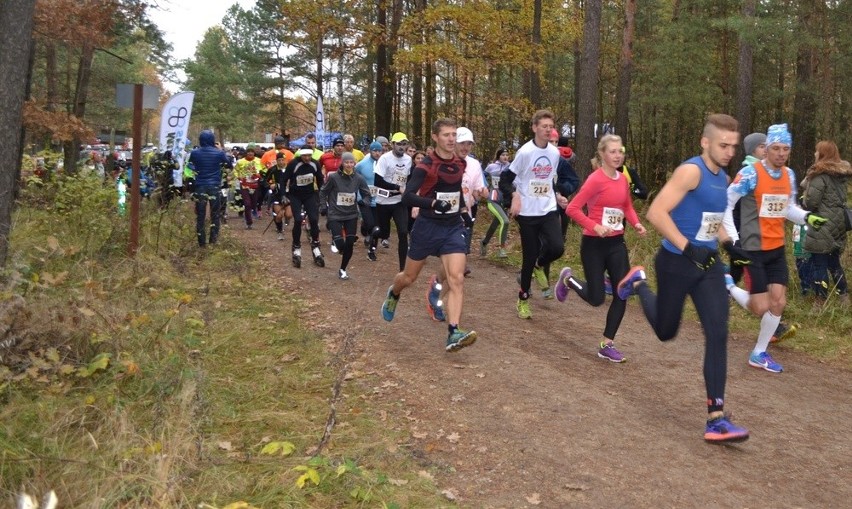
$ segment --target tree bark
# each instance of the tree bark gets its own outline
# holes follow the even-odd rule
[[[597,120],[596,115],[596,94],[599,82],[600,42],[600,29],[602,5],[601,0],[588,0],[585,5],[583,40],[579,84],[579,108],[577,113],[576,142],[577,163],[573,166],[582,180],[591,172],[590,160],[594,155],[596,146],[595,139],[594,125]]]
[[[626,146],[627,141],[629,112],[629,106],[631,91],[633,63],[633,47],[635,31],[636,0],[625,0],[625,23],[622,43],[620,68],[618,86],[616,97],[616,110],[614,124],[615,132],[622,137]]]
[[[801,179],[813,158],[816,142],[816,91],[818,84],[813,80],[816,49],[807,37],[800,41],[797,52],[796,69],[796,91],[793,111],[792,132],[795,138],[789,165],[797,172],[797,177]],[[798,19],[799,31],[803,34],[816,35],[819,0],[806,0],[799,4]]]
[[[32,60],[35,0],[5,0],[0,11],[0,88],[3,92],[0,96],[0,138],[9,149],[7,152],[15,158],[0,167],[0,267],[5,267],[8,254],[9,238],[15,195],[19,181],[21,158],[23,151],[22,109],[27,93],[30,66],[23,64]]]
[[[529,89],[530,91],[529,98],[534,110],[541,109],[541,85],[540,74],[538,70],[538,65],[541,58],[541,34],[542,0],[534,0],[533,26],[532,29],[531,45],[532,53],[530,61],[531,68],[529,73],[530,81]]]
[[[387,40],[388,39],[386,1],[377,2],[377,26],[382,30],[376,45],[375,103],[375,132],[379,135],[389,136],[390,132],[390,109],[389,78],[388,51]]]
[[[77,72],[77,76],[72,113],[76,118],[83,120],[85,113],[89,86],[91,75],[91,69],[95,48],[91,43],[85,43],[82,49]],[[81,141],[76,135],[72,140],[63,143],[64,161],[64,171],[72,173],[76,171],[76,165],[79,153],[79,148]],[[142,140],[134,140],[134,143],[138,143]]]
[[[738,72],[737,79],[736,116],[739,124],[739,129],[743,137],[752,132],[752,112],[751,108],[753,89],[753,48],[748,39],[741,34],[739,38]],[[757,0],[744,0],[741,13],[745,21],[746,31],[750,32],[755,25],[754,18]],[[735,170],[740,167],[742,161],[746,155],[741,147],[730,165],[730,170]]]

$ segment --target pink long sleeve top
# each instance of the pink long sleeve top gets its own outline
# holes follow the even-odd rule
[[[625,217],[630,225],[635,226],[640,223],[638,216],[634,209],[628,183],[622,172],[617,172],[614,179],[608,176],[600,167],[588,177],[566,208],[566,214],[582,227],[584,235],[599,236],[594,230],[594,225],[601,224],[612,229],[610,236],[623,235],[623,226]],[[583,210],[584,205],[587,209],[587,215]]]

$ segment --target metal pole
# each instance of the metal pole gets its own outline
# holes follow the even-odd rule
[[[132,157],[132,173],[130,209],[130,227],[129,256],[134,257],[138,249],[140,205],[141,189],[141,134],[143,91],[143,84],[134,84],[134,101],[132,134],[133,138]]]

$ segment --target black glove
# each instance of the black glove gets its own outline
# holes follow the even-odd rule
[[[358,205],[361,207],[369,207],[371,204],[371,200],[365,199],[363,199],[358,201]]]
[[[326,216],[328,211],[328,207],[327,206],[323,206],[319,208],[319,212],[321,216]]]
[[[473,228],[474,220],[470,215],[468,212],[465,212],[461,214],[462,219],[466,228],[471,229],[469,228]]]
[[[743,249],[728,238],[721,246],[728,252],[731,266],[743,266],[752,264],[752,260],[748,252]]]
[[[688,243],[682,254],[692,261],[697,267],[703,271],[707,271],[717,261],[718,253],[714,250],[707,247]]]
[[[444,200],[436,200],[433,205],[433,209],[437,212],[444,213],[448,212],[452,208],[452,204],[448,201]]]

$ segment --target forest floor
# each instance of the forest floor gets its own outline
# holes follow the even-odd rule
[[[738,445],[711,445],[704,442],[703,336],[699,324],[686,317],[677,339],[665,343],[658,341],[632,298],[616,342],[629,361],[624,364],[609,363],[596,355],[608,303],[595,309],[571,294],[565,303],[533,296],[531,320],[520,320],[516,313],[515,270],[492,259],[468,256],[472,275],[466,279],[462,327],[478,331],[478,342],[456,353],[445,353],[446,325],[429,320],[424,303],[429,275],[437,269],[438,259],[430,260],[417,282],[402,295],[393,323],[383,321],[379,309],[398,266],[394,238],[389,249],[378,248],[379,262],[369,262],[360,241],[348,271],[352,280],[338,280],[339,256],[329,252],[328,234],[323,231],[326,268],[318,268],[306,256],[300,270],[291,267],[290,240],[276,241],[275,232],[246,231],[233,219],[232,231],[285,288],[322,305],[323,328],[353,337],[346,384],[359,384],[370,393],[366,411],[407,422],[409,440],[401,445],[422,465],[436,471],[435,482],[447,497],[466,507],[838,507],[852,496],[852,439],[843,431],[852,420],[852,373],[843,365],[817,360],[779,344],[771,348],[786,370],[779,375],[748,367],[746,360],[754,338],[735,334],[730,337],[727,402],[736,423],[750,429],[751,439]],[[346,422],[346,412],[338,409],[338,422]]]

